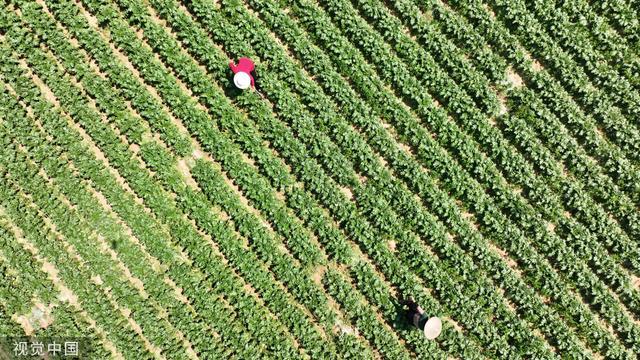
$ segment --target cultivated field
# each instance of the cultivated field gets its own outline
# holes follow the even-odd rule
[[[0,337],[81,338],[91,347],[89,358],[292,359],[486,359],[636,359],[640,347],[640,0],[191,0],[11,0],[0,11]],[[443,334],[430,342],[404,320],[403,300],[410,297],[443,321]],[[256,91],[235,89],[228,63],[244,55],[256,61]]]

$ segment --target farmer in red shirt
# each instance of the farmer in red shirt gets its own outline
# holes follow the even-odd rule
[[[251,72],[255,70],[255,65],[251,59],[244,57],[239,59],[237,66],[232,60],[229,65],[234,74],[234,83],[238,88],[242,89],[246,89],[250,86],[255,87],[253,78]]]

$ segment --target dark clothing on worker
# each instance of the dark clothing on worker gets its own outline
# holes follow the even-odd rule
[[[419,330],[423,330],[426,323],[428,319],[427,320],[427,315],[423,313],[421,314],[416,313],[413,317],[413,322],[414,326],[418,328]]]
[[[426,322],[427,321],[427,317],[425,313],[418,304],[411,300],[409,300],[408,303],[409,310],[407,316],[408,314],[408,321],[417,328],[421,330],[423,329]]]

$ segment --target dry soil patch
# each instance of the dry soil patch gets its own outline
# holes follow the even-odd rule
[[[518,88],[523,86],[523,81],[520,75],[513,70],[514,69],[509,68],[507,71],[507,78],[509,82],[514,88]]]

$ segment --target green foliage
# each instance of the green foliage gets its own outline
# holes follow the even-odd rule
[[[640,349],[640,290],[631,283],[640,273],[640,154],[637,43],[632,7],[614,0],[595,8],[589,2],[511,1],[307,0],[235,0],[178,2],[174,0],[46,1],[46,9],[33,1],[12,1],[0,15],[0,141],[3,151],[0,163],[0,335],[15,330],[7,314],[28,312],[30,297],[55,302],[55,288],[8,230],[12,222],[59,272],[60,279],[78,296],[84,309],[126,358],[153,358],[146,340],[167,357],[187,358],[187,346],[202,358],[591,358],[594,351],[607,358],[631,359]],[[402,320],[404,298],[414,298],[431,314],[447,318],[441,337],[430,343]],[[227,60],[247,55],[257,61],[258,91],[240,92],[231,86]],[[41,334],[77,334],[88,322],[79,311],[66,303],[55,312],[57,323]],[[511,87],[505,81],[507,71],[522,75],[523,86]],[[102,335],[92,326],[87,335],[97,343]],[[96,345],[97,357],[110,356],[102,345]],[[144,292],[125,278],[130,276],[143,283]],[[52,93],[46,95],[33,79],[37,77]],[[114,49],[128,60],[122,64]]]

